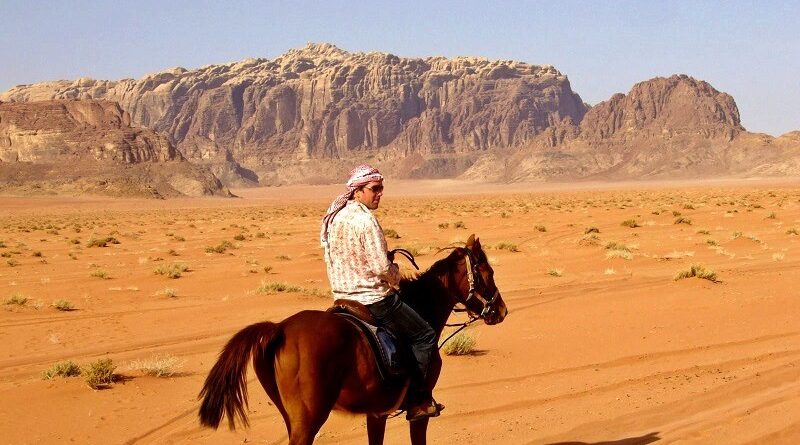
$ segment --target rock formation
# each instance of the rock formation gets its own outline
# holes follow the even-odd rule
[[[395,174],[413,176],[420,171],[437,172],[436,164],[448,165],[454,175],[464,169],[452,167],[488,150],[524,146],[536,136],[557,126],[578,124],[588,108],[572,90],[566,77],[550,66],[539,66],[513,61],[491,61],[479,57],[408,59],[384,53],[349,53],[327,44],[310,44],[272,60],[254,59],[223,65],[209,65],[193,71],[177,68],[135,80],[107,81],[84,79],[20,86],[0,95],[0,100],[23,101],[47,99],[103,99],[117,102],[131,115],[133,122],[167,135],[188,160],[211,164],[218,176],[234,183],[237,176],[256,180],[255,173],[263,183],[298,180],[327,180],[338,167],[363,159],[395,160],[417,153],[425,160],[422,165],[395,164],[411,168]],[[551,135],[557,143],[560,135]]]
[[[119,103],[133,123],[163,133],[190,162],[208,165],[225,184],[237,185],[338,182],[355,162],[374,162],[394,177],[453,177],[505,181],[595,178],[600,179],[656,178],[731,175],[792,174],[797,171],[797,136],[776,138],[748,133],[741,125],[734,99],[705,82],[682,75],[648,80],[591,108],[572,91],[567,77],[551,66],[469,57],[411,59],[384,53],[349,53],[329,44],[312,44],[272,59],[253,59],[222,65],[208,65],[195,70],[177,68],[135,79],[112,81],[83,79],[18,86],[0,95],[0,100],[19,102],[47,99],[102,99]]]
[[[26,192],[87,192],[127,196],[228,195],[217,178],[203,167],[192,165],[162,136],[149,129],[132,127],[129,115],[113,102],[87,100],[83,101],[54,100],[48,101],[21,103],[0,103],[0,188],[7,191]]]
[[[709,84],[684,75],[674,75],[668,78],[657,78],[636,84],[627,95],[617,94],[610,99],[591,108],[577,127],[555,145],[546,140],[536,140],[523,150],[485,154],[462,175],[467,178],[487,180],[567,180],[581,179],[616,180],[657,178],[662,179],[731,176],[800,175],[800,141],[789,134],[779,138],[747,132],[741,125],[738,110],[732,97],[716,90]]]

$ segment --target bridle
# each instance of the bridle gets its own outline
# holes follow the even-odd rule
[[[495,290],[493,296],[488,300],[478,291],[476,285],[480,284],[481,276],[477,269],[478,263],[473,257],[471,250],[467,248],[460,247],[456,248],[463,250],[466,267],[466,271],[469,288],[467,295],[461,303],[464,307],[462,308],[454,307],[452,312],[467,312],[470,319],[467,322],[455,324],[444,324],[448,327],[460,327],[456,331],[451,334],[437,347],[441,349],[443,345],[462,330],[476,321],[484,319],[488,316],[496,314],[496,310],[494,304],[500,295],[499,289],[495,286]],[[480,313],[473,312],[466,303],[474,299],[481,301],[483,308]]]

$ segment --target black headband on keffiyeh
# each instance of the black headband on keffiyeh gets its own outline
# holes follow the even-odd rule
[[[348,200],[352,198],[356,189],[371,182],[383,181],[384,178],[378,170],[368,165],[359,165],[350,172],[350,177],[346,184],[347,190],[337,197],[332,203],[328,209],[322,221],[320,239],[323,246],[327,245],[327,238],[328,226],[335,216],[346,204]]]

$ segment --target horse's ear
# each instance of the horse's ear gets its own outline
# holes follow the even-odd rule
[[[471,234],[466,243],[466,247],[471,248],[472,248],[475,243],[475,235],[473,234]]]

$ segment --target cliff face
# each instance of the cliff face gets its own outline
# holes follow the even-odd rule
[[[684,75],[674,75],[668,78],[656,78],[636,84],[628,94],[617,94],[590,109],[578,126],[556,144],[538,139],[524,149],[510,153],[489,153],[481,157],[463,174],[465,178],[503,181],[592,179],[603,180],[693,178],[722,176],[800,175],[800,141],[788,134],[779,138],[747,132],[741,125],[738,110],[732,96],[715,90],[710,84]]]
[[[27,103],[0,103],[0,185],[3,189],[20,191],[37,189],[55,192],[68,189],[78,193],[87,188],[94,192],[118,195],[159,196],[227,194],[220,182],[208,171],[188,163],[166,138],[149,129],[130,127],[130,117],[117,103],[101,101],[76,101],[59,100]]]
[[[796,137],[775,138],[749,133],[742,127],[734,99],[705,82],[683,75],[648,80],[589,109],[572,90],[566,77],[550,66],[470,57],[411,59],[384,53],[349,53],[327,44],[312,44],[272,59],[251,59],[236,63],[206,66],[193,71],[177,68],[133,80],[110,81],[83,79],[20,86],[0,94],[0,100],[19,102],[46,99],[110,100],[118,103],[129,115],[130,122],[162,133],[191,162],[208,166],[224,183],[237,185],[338,182],[355,163],[372,162],[394,177],[457,177],[496,181],[660,178],[799,173],[797,155],[800,145]],[[170,145],[154,136],[148,143],[120,144],[95,154],[129,162],[173,156]],[[28,158],[44,154],[1,148],[0,156]]]
[[[20,86],[0,95],[0,100],[25,101],[40,99],[101,99],[118,102],[130,115],[134,123],[166,134],[188,160],[211,163],[219,175],[235,178],[239,164],[264,179],[277,170],[304,164],[325,167],[332,158],[348,161],[365,157],[397,158],[419,153],[425,159],[456,158],[494,149],[523,146],[541,133],[550,132],[549,138],[556,144],[564,135],[551,132],[554,127],[579,124],[588,108],[572,90],[566,77],[550,66],[539,66],[513,61],[491,61],[480,58],[446,58],[407,59],[384,53],[348,53],[328,44],[312,45],[291,51],[273,60],[255,59],[224,65],[211,65],[192,71],[177,68],[135,80],[107,81],[84,79]],[[413,169],[398,174],[413,175]]]

